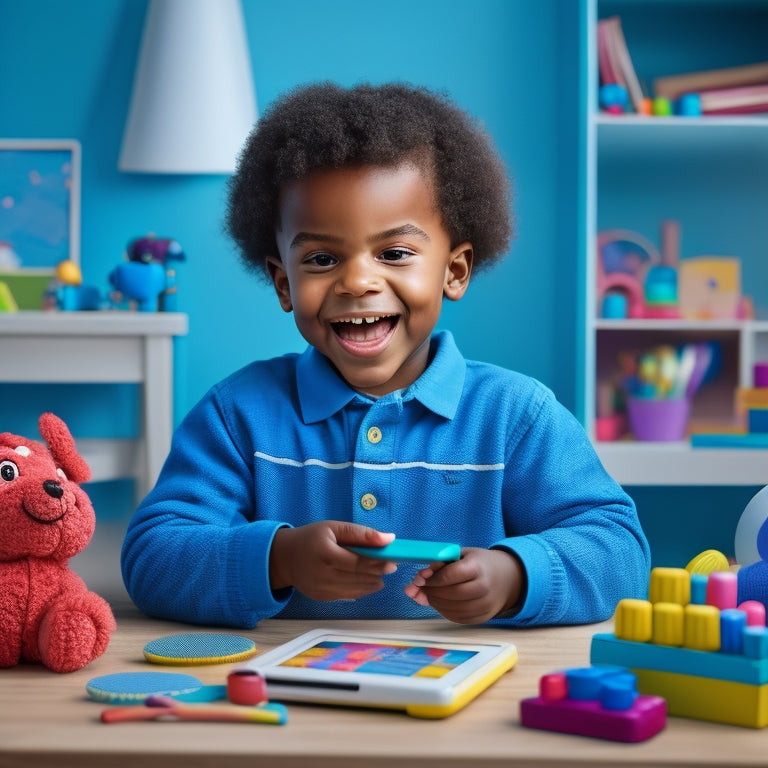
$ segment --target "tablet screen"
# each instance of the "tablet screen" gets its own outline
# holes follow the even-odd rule
[[[281,662],[278,666],[367,674],[376,674],[409,677],[439,678],[476,655],[477,651],[424,645],[414,645],[395,643],[341,641],[321,641]]]

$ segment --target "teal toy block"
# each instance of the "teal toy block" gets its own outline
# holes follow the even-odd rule
[[[745,434],[693,434],[690,439],[692,448],[717,448],[764,449],[768,448],[768,433],[752,432]]]
[[[597,633],[592,639],[590,660],[592,664],[607,664],[624,666],[633,670],[642,669],[662,671],[742,683],[756,686],[768,684],[768,658],[752,658],[739,654],[693,650],[692,649],[621,640],[608,633]]]

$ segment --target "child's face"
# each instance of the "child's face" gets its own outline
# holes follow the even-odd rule
[[[471,272],[472,250],[468,242],[452,248],[434,199],[432,185],[418,169],[408,163],[394,168],[370,166],[317,171],[301,180],[285,184],[281,191],[279,228],[276,234],[280,258],[269,264],[282,309],[293,312],[298,329],[309,343],[325,355],[353,389],[379,396],[407,386],[417,379],[428,364],[429,338],[439,318],[443,296],[456,301],[465,293]]]

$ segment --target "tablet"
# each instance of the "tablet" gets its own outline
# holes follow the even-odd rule
[[[251,660],[247,665],[265,678],[270,700],[400,709],[415,717],[438,718],[449,716],[463,707],[514,666],[518,657],[516,647],[511,643],[455,641],[432,637],[358,631],[354,632],[316,629]]]

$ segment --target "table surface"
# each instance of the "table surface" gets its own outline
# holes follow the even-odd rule
[[[105,654],[83,670],[60,676],[39,665],[23,664],[0,672],[0,767],[30,766],[140,768],[268,766],[278,768],[318,767],[353,768],[444,768],[448,766],[655,766],[765,766],[768,762],[768,731],[670,717],[666,729],[645,743],[626,744],[523,728],[519,722],[519,700],[536,695],[540,676],[557,669],[588,665],[590,641],[595,632],[611,630],[611,623],[573,627],[518,629],[458,626],[445,621],[313,622],[282,620],[266,620],[253,630],[236,632],[252,638],[261,652],[317,626],[403,632],[462,640],[500,640],[515,643],[519,652],[519,664],[460,712],[442,720],[421,720],[399,712],[314,705],[288,704],[289,720],[284,727],[231,723],[155,722],[104,725],[98,717],[105,705],[88,699],[84,688],[91,678],[115,672],[161,670],[192,674],[207,684],[222,684],[235,664],[164,668],[146,663],[141,650],[149,640],[178,632],[204,631],[198,627],[149,619],[127,606],[115,611],[118,627]]]

